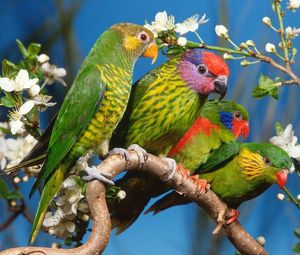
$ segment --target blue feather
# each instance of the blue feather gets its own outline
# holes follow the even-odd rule
[[[233,118],[232,114],[229,112],[221,112],[219,114],[220,116],[220,120],[223,125],[230,130],[232,129],[233,123],[232,125]]]

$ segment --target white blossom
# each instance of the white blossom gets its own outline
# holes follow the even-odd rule
[[[38,62],[42,64],[49,61],[50,59],[48,55],[44,54],[41,54],[37,56],[37,58]]]
[[[300,158],[300,146],[298,143],[297,145],[298,138],[295,136],[294,135],[292,124],[288,124],[284,131],[279,133],[277,136],[273,136],[270,140],[271,143],[276,145],[284,150],[288,153],[290,157],[297,159],[299,162]]]
[[[40,94],[38,94],[32,98],[32,100],[37,107],[40,112],[44,112],[47,108],[48,107],[50,107],[55,105],[57,104],[53,102],[49,102],[52,98],[52,96]]]
[[[24,137],[19,137],[15,139],[11,138],[9,138],[5,139],[4,137],[0,137],[0,154],[2,153],[6,158],[8,162],[8,167],[18,164],[29,152],[34,146],[37,141],[33,136],[29,135],[28,135]]]
[[[208,22],[209,19],[205,19],[206,15],[206,14],[203,15],[199,21],[199,16],[200,15],[196,14],[187,19],[181,23],[177,23],[175,26],[175,31],[181,35],[182,35],[188,32],[193,32],[197,31],[200,24],[204,24]]]
[[[293,27],[293,28],[289,26],[288,27],[287,26],[285,30],[286,36],[286,37],[290,39],[294,39],[296,37],[300,34],[300,28]]]
[[[183,47],[186,46],[187,42],[187,39],[184,37],[179,37],[177,41],[177,44]]]
[[[63,85],[66,86],[66,84],[62,78],[62,77],[66,76],[67,73],[65,69],[63,68],[59,68],[55,65],[48,62],[45,63],[40,66],[42,71],[47,77],[46,83],[50,85],[57,81]]]
[[[157,37],[160,32],[171,30],[175,28],[175,20],[174,16],[168,16],[166,11],[162,11],[164,12],[158,12],[155,16],[155,21],[152,21],[151,24],[148,24],[144,25],[146,28],[153,32],[154,36]]]
[[[76,226],[75,225],[72,221],[72,219],[66,217],[65,213],[60,209],[62,208],[58,208],[54,213],[50,212],[47,212],[44,219],[43,224],[46,228],[49,228],[49,232],[50,234],[65,238],[70,237],[71,237],[71,235],[75,230]]]
[[[265,46],[265,50],[270,53],[275,53],[276,52],[276,48],[274,44],[270,43],[267,43]]]
[[[63,183],[59,191],[54,199],[56,206],[56,210],[53,212],[47,212],[43,225],[50,230],[47,231],[53,235],[59,236],[65,238],[70,236],[75,230],[75,223],[78,218],[88,222],[89,218],[89,210],[88,205],[82,193],[81,188],[75,178],[78,178],[74,176],[69,176]]]
[[[25,115],[31,111],[34,106],[35,105],[33,100],[29,100],[24,103],[24,104],[20,106],[19,110],[15,110],[9,113],[10,122],[9,123],[11,131],[12,134],[21,133],[22,133],[26,130],[23,129],[24,125],[23,121],[21,121],[25,118],[24,115]]]
[[[297,195],[297,200],[300,201],[300,194]]]
[[[33,86],[37,84],[38,80],[37,78],[31,79],[29,77],[28,71],[24,69],[21,69],[18,73],[14,80],[4,77],[5,78],[0,78],[0,86],[3,90],[7,92],[11,92],[14,91],[19,92],[25,89],[29,89]]]
[[[293,9],[294,10],[299,8],[300,6],[300,0],[289,0],[288,7],[289,9]]]
[[[277,194],[277,199],[282,201],[283,199],[284,201],[285,195],[281,193],[280,193]]]
[[[256,239],[258,243],[262,246],[264,246],[266,242],[266,240],[264,236],[258,236],[260,237],[256,237],[258,238]]]
[[[263,17],[262,21],[264,21],[262,22],[268,26],[271,26],[272,24],[271,19],[268,17]]]
[[[217,35],[217,36],[227,39],[228,37],[228,29],[223,25],[216,25],[215,30],[215,31]]]

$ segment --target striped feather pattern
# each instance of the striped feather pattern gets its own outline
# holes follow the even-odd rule
[[[199,96],[196,92],[189,88],[185,82],[180,76],[178,72],[178,68],[179,58],[175,58],[159,67],[158,72],[154,72],[155,77],[149,85],[149,77],[142,78],[137,85],[136,92],[142,94],[138,90],[143,90],[143,94],[141,95],[137,105],[134,106],[129,121],[129,129],[127,135],[126,146],[136,143],[150,152],[159,155],[166,155],[169,150],[193,123],[198,115],[202,104],[205,100]]]
[[[109,140],[113,131],[119,122],[126,108],[127,102],[128,102],[131,88],[131,78],[132,74],[131,70],[125,70],[124,68],[118,67],[112,64],[107,64],[105,65],[97,66],[100,72],[100,78],[106,85],[106,91],[104,95],[103,101],[94,117],[72,150],[71,155],[75,156],[84,149],[85,151],[90,149],[97,150],[105,140]]]

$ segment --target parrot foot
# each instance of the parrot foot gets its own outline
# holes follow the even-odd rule
[[[130,151],[134,151],[136,152],[139,159],[139,164],[141,169],[142,168],[144,164],[147,160],[148,158],[148,154],[146,150],[141,147],[137,144],[133,144],[128,147],[129,152]]]
[[[230,218],[226,220],[226,223],[227,225],[235,221],[239,216],[239,211],[235,209],[231,209],[231,212],[232,214]]]
[[[184,178],[186,178],[190,176],[190,171],[186,169],[180,164],[177,165],[177,170],[181,173]]]
[[[168,172],[166,181],[169,181],[174,175],[177,169],[177,164],[175,160],[171,158],[163,157],[165,158],[161,158],[168,163],[169,172]]]
[[[210,184],[204,179],[200,179],[198,175],[194,175],[189,177],[197,184],[200,194],[205,194],[210,188]]]
[[[106,173],[100,173],[96,166],[92,166],[90,167],[86,167],[84,171],[89,175],[81,177],[84,178],[82,179],[88,182],[96,179],[105,183],[112,185],[114,185],[114,182],[111,180],[110,179],[112,176],[110,174]]]
[[[129,161],[131,158],[130,153],[128,152],[129,151],[123,148],[115,148],[113,149],[107,154],[111,156],[112,155],[120,155],[122,159],[126,159],[124,160]]]

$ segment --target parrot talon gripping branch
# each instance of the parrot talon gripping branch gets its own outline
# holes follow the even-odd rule
[[[110,174],[106,173],[99,173],[99,172],[95,166],[90,166],[92,167],[88,167],[84,170],[87,174],[87,176],[82,176],[83,180],[88,181],[88,182],[96,179],[105,183],[112,185],[114,185],[114,182],[111,180],[110,179],[112,176]]]

